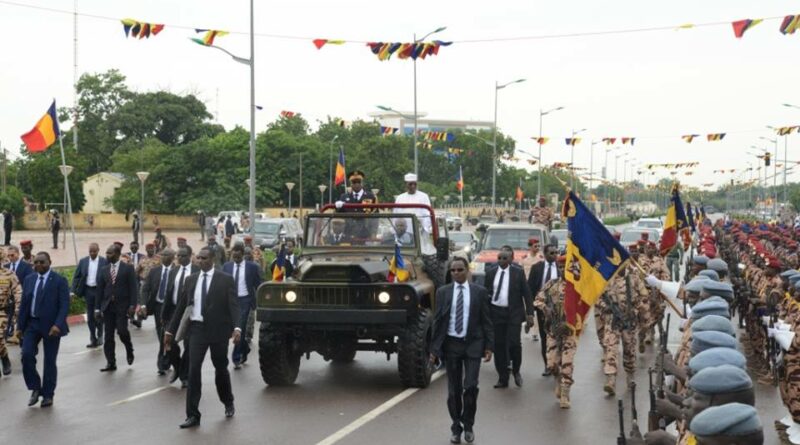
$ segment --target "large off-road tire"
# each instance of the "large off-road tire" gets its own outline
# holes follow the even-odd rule
[[[424,388],[430,384],[433,365],[430,361],[430,346],[432,334],[432,315],[429,309],[421,309],[398,340],[398,370],[403,386]]]
[[[272,329],[267,326],[261,326],[259,340],[259,360],[262,377],[265,383],[272,386],[292,385],[298,376],[300,361],[302,354],[291,350],[290,334],[280,330]]]
[[[428,276],[433,282],[435,289],[445,285],[447,281],[447,264],[440,261],[436,255],[422,255],[423,269]]]

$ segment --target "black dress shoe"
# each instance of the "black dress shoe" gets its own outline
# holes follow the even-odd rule
[[[186,418],[186,420],[181,424],[178,426],[182,429],[184,429],[196,427],[200,425],[200,418],[198,417],[193,416]]]
[[[8,356],[7,356],[0,358],[0,361],[2,361],[2,373],[3,375],[7,375],[11,374],[11,362]]]
[[[86,348],[96,348],[98,345],[96,340],[91,340],[89,344],[86,345]]]
[[[239,362],[234,362],[234,369],[237,370],[241,369],[241,363]]]
[[[523,384],[523,379],[520,372],[515,372],[514,374],[513,372],[514,381],[516,385],[516,386],[521,387]]]
[[[179,373],[177,370],[173,370],[172,374],[170,375],[169,382],[171,384],[175,382],[179,377]]]
[[[111,364],[107,364],[104,368],[100,369],[101,372],[105,372],[116,371],[117,369],[116,365]]]
[[[138,328],[139,329],[141,329],[142,325],[141,321],[139,320],[130,320],[130,324]]]
[[[453,434],[450,439],[450,443],[453,444],[460,444],[461,442],[460,433],[458,434]]]
[[[164,376],[166,373],[167,372],[161,369],[160,368],[157,372],[158,375],[160,376]]]
[[[226,405],[225,410],[225,417],[228,418],[233,417],[235,413],[235,408],[233,404],[232,403],[228,405]]]
[[[53,398],[49,397],[44,397],[42,400],[40,407],[49,407],[53,405]]]
[[[98,338],[96,342],[95,343],[95,347],[98,347],[103,345],[103,343],[104,343],[102,338]]]
[[[185,389],[188,388],[188,381],[184,380],[182,380],[181,385],[181,389]]]
[[[40,395],[40,391],[38,390],[33,390],[29,399],[28,403],[28,407],[36,405],[39,401]]]
[[[131,349],[126,351],[126,355],[127,363],[130,365],[132,365],[134,361],[134,358],[133,349]]]
[[[544,377],[552,376],[552,373],[550,369],[548,368],[549,369],[545,369],[545,370],[541,375]]]
[[[246,363],[247,359],[247,354],[243,354],[241,358],[240,364],[242,364]]]
[[[475,435],[473,431],[469,430],[466,430],[464,434],[464,438],[467,443],[471,443],[474,442],[475,438]]]
[[[494,386],[494,388],[507,388],[508,386],[508,382],[506,381],[499,380]]]

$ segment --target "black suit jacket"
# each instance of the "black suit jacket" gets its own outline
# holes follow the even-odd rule
[[[83,297],[86,295],[86,282],[88,277],[90,256],[88,256],[81,259],[74,273],[72,281],[72,292],[76,295]],[[97,269],[98,277],[101,271],[108,263],[107,259],[103,256],[98,256],[98,271]]]
[[[165,301],[162,307],[161,319],[166,323],[170,321],[174,313],[177,304],[173,301],[174,285],[182,266],[177,266],[173,265],[171,270],[170,270],[167,287]],[[184,277],[184,286],[188,277],[201,271],[197,265],[190,265],[190,271]],[[179,299],[180,297],[181,287],[178,290]]]
[[[507,269],[507,273],[504,279],[508,280],[508,296],[510,323],[520,323],[525,321],[526,315],[534,315],[533,300],[531,291],[525,278],[524,271],[521,267],[511,264]],[[488,292],[490,301],[493,297],[495,291],[493,287],[496,275],[500,269],[497,266],[487,271],[484,283]]]
[[[212,280],[207,292],[207,300],[202,304],[201,311],[203,318],[203,327],[213,341],[225,341],[230,338],[240,314],[239,310],[237,294],[232,276],[216,269],[212,269]],[[179,295],[178,304],[172,317],[167,332],[176,333],[180,324],[182,316],[188,304],[194,304],[195,288],[200,285],[203,272],[201,271],[186,279],[183,289]]]
[[[534,299],[542,289],[542,285],[544,270],[546,263],[545,261],[541,261],[533,266],[532,265],[531,271],[528,278],[528,285],[531,290]],[[557,265],[553,264],[555,265],[557,270],[557,275],[560,279],[562,277],[562,273],[558,269]]]
[[[464,283],[469,285],[470,293],[470,304],[468,325],[465,339],[466,343],[466,353],[471,358],[481,358],[486,350],[494,351],[494,332],[489,305],[489,296],[485,287],[472,283]],[[436,310],[433,323],[433,338],[431,346],[432,353],[439,359],[443,359],[443,344],[448,332],[455,283],[451,283],[439,288],[436,293]]]
[[[115,281],[112,285],[110,270],[111,264],[107,264],[98,271],[97,282],[97,286],[100,293],[100,302],[98,306],[100,311],[105,311],[111,302],[113,296],[116,306],[120,308],[131,307],[135,307],[138,302],[137,294],[138,278],[133,266],[118,260],[118,267]]]
[[[154,314],[156,306],[158,294],[161,284],[163,269],[163,265],[158,265],[160,266],[151,268],[144,280],[141,287],[141,292],[139,301],[141,305],[145,305],[148,314]],[[167,276],[167,283],[169,283],[169,279],[168,277],[172,275],[173,270],[175,268],[173,264]],[[165,303],[170,295],[165,288],[164,299]]]

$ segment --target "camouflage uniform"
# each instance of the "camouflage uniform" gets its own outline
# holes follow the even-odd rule
[[[8,319],[7,310],[13,298],[15,306],[14,320],[18,317],[22,293],[22,288],[17,278],[15,273],[8,269],[0,268],[0,334],[0,357],[4,358],[8,356],[6,345],[5,333],[7,329]]]
[[[531,211],[533,223],[545,225],[549,229],[551,228],[554,217],[553,211],[548,207],[543,207],[535,206]],[[545,243],[549,240],[541,240],[542,243]]]
[[[643,298],[639,304],[639,324],[638,331],[639,351],[643,352],[644,344],[651,344],[653,340],[654,326],[660,322],[664,315],[666,304],[657,289],[649,289],[648,294],[649,298]],[[648,259],[642,264],[643,268],[658,279],[664,281],[670,281],[670,274],[663,259],[657,256]],[[640,276],[632,277],[637,282],[641,283],[642,279]]]
[[[565,280],[561,279],[549,281],[535,298],[534,306],[545,313],[545,323],[548,329],[547,346],[547,358],[548,366],[553,374],[557,376],[556,395],[560,400],[562,408],[569,408],[569,389],[574,382],[573,377],[573,369],[574,359],[577,349],[577,337],[567,325],[564,316]],[[548,307],[547,299],[551,301],[554,313]]]
[[[610,302],[618,308],[626,320],[616,320],[611,305],[606,304],[602,316],[605,327],[604,346],[605,361],[604,370],[605,375],[616,375],[618,368],[619,343],[622,339],[623,353],[623,366],[627,374],[633,374],[635,370],[635,361],[637,310],[637,303],[648,297],[649,291],[640,280],[633,280],[634,271],[629,268],[627,277],[617,276],[610,282],[605,294]],[[630,287],[630,303],[628,300],[626,284],[626,277]],[[623,322],[628,322],[627,330],[623,326]]]

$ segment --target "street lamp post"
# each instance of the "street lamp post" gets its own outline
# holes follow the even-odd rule
[[[418,126],[417,95],[417,79],[416,58],[413,58],[413,75],[414,97],[414,114],[413,118],[414,128],[413,140],[414,148],[414,171],[415,175],[419,176],[418,169],[418,157],[417,136]],[[416,37],[416,33],[413,35],[415,44],[423,41],[431,35],[446,30],[446,27],[440,27],[423,36],[422,38],[418,39]]]
[[[136,174],[141,183],[141,200],[140,217],[139,219],[140,225],[139,229],[140,233],[140,238],[144,244],[144,236],[143,232],[144,222],[144,184],[150,173],[146,171],[140,171],[135,173]]]
[[[285,184],[288,190],[288,213],[287,217],[291,217],[292,205],[292,189],[294,188],[295,184],[296,183],[290,182],[286,182]]]
[[[538,152],[539,158],[537,172],[537,202],[541,196],[541,180],[542,158],[542,140],[543,116],[551,113],[557,111],[564,109],[563,105],[546,111],[540,109],[539,118],[539,137],[537,141],[538,143]]]
[[[318,190],[319,188],[321,194],[320,205],[320,210],[321,210],[324,204],[324,193],[327,188],[329,187],[325,186],[327,185],[321,184],[318,186]]]
[[[500,89],[503,89],[512,84],[524,82],[526,80],[521,78],[501,85],[496,80],[495,85],[495,100],[494,113],[493,136],[492,176],[492,210],[494,211],[495,208],[496,192],[497,147],[497,123],[498,101],[498,93]]]
[[[767,138],[762,136],[760,139],[773,143],[775,152],[774,156],[773,169],[773,218],[777,219],[777,172],[778,150],[778,141],[777,137],[774,139]],[[765,174],[766,177],[766,171]]]

